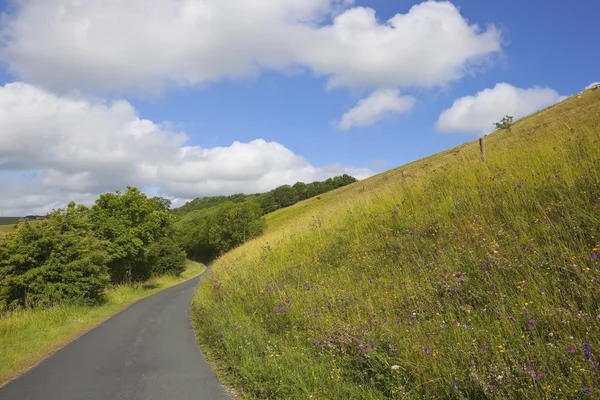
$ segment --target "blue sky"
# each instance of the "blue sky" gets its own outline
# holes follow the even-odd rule
[[[91,1],[77,9],[66,0],[21,0],[6,14],[3,25],[1,90],[0,130],[0,182],[12,189],[0,197],[0,213],[42,212],[72,199],[89,203],[98,193],[130,184],[150,189],[180,202],[197,196],[268,190],[276,185],[346,173],[365,177],[468,141],[491,131],[492,123],[505,113],[519,117],[561,100],[600,80],[600,52],[593,50],[600,3],[588,0],[574,2],[457,0],[452,3],[368,0],[285,0],[276,5],[268,0],[247,1],[254,7],[241,12],[242,0],[227,0],[228,8],[209,0],[157,0],[154,9],[137,0],[124,8],[117,0]],[[445,26],[445,34],[436,33],[436,26]],[[401,13],[400,22],[385,23]],[[358,109],[344,124],[344,116]]]

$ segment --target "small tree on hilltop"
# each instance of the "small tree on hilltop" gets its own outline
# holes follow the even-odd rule
[[[494,123],[496,129],[506,129],[509,131],[511,130],[511,126],[513,122],[513,117],[511,116],[505,115],[507,116],[503,117],[501,121],[499,122]]]

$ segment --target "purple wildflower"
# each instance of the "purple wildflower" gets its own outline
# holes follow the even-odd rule
[[[423,349],[425,353],[429,356],[430,356],[430,351],[429,346],[425,345]]]
[[[515,321],[516,323],[516,319],[515,318],[511,316],[509,319],[510,321],[514,323]]]
[[[597,259],[598,257],[596,253],[594,252],[593,251],[590,255],[590,260],[592,260],[592,261]]]
[[[498,318],[502,317],[502,312],[497,312],[497,316]]]
[[[484,344],[480,347],[484,350],[487,350],[488,348],[489,347],[485,344]]]
[[[592,397],[592,393],[590,388],[588,387],[586,387],[585,390],[586,394],[591,397]]]
[[[575,354],[576,352],[576,350],[572,347],[567,351],[571,354]]]
[[[457,385],[455,381],[456,380],[452,380],[453,391],[455,392],[459,391],[457,389]]]
[[[591,347],[589,343],[583,343],[583,347],[585,351],[585,353],[584,354],[586,359],[590,360],[591,358]]]

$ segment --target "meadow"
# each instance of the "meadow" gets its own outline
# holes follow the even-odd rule
[[[100,306],[68,305],[58,305],[47,308],[23,309],[8,313],[0,314],[0,386],[35,365],[54,352],[99,324],[111,316],[137,301],[172,286],[190,279],[204,272],[206,268],[203,264],[187,261],[187,270],[178,277],[167,275],[157,277],[143,283],[132,285],[122,285],[112,286],[106,289],[107,302]]]
[[[6,225],[0,225],[0,238],[2,238],[11,232],[15,229],[14,226],[16,225],[12,224],[8,224]]]
[[[486,137],[487,161],[481,161],[477,140],[267,215],[267,233],[219,257],[195,294],[192,310],[198,340],[223,381],[247,398],[310,399],[486,399],[499,398],[586,399],[600,396],[600,116],[600,91],[588,91],[516,122],[510,130],[500,130]]]

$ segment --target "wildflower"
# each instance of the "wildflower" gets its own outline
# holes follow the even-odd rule
[[[423,349],[425,353],[429,356],[430,356],[430,351],[429,346],[425,345]]]
[[[590,260],[594,261],[595,260],[596,260],[598,256],[597,255],[595,252],[592,252],[590,255]]]
[[[567,351],[571,354],[575,354],[576,352],[576,350],[572,347]]]
[[[401,367],[398,365],[392,365],[391,368],[393,370],[397,370]]]
[[[488,346],[484,344],[480,347],[484,350],[487,350],[488,348]]]
[[[503,376],[502,375],[498,375],[497,378],[497,380],[502,380],[503,378]]]
[[[591,397],[592,397],[592,393],[590,388],[588,387],[586,387],[585,390],[586,394]]]
[[[586,359],[590,360],[591,358],[591,347],[589,343],[583,343],[583,347],[585,351],[584,355]]]
[[[516,323],[516,319],[515,318],[511,316],[509,319],[510,321],[514,323],[515,321]]]
[[[457,385],[455,381],[456,380],[452,380],[453,391],[456,392],[457,392]]]
[[[502,312],[497,312],[497,316],[498,318],[502,317]]]

